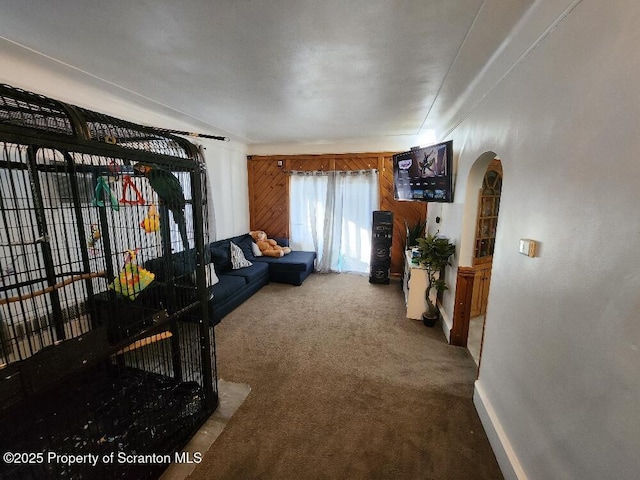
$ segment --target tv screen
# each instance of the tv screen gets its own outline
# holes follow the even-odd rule
[[[394,198],[397,200],[433,202],[453,202],[452,163],[452,141],[447,141],[429,146],[413,149],[409,151],[396,154],[393,157]]]

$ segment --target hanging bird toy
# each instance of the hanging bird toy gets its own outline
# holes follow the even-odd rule
[[[140,224],[140,226],[144,229],[146,233],[152,233],[158,231],[160,227],[160,217],[158,213],[154,204],[151,205],[146,216]]]
[[[135,300],[138,295],[154,280],[155,276],[153,273],[137,265],[136,258],[139,249],[127,250],[125,257],[123,268],[118,275],[109,286],[110,289],[131,300]]]
[[[123,204],[136,205],[144,205],[146,202],[142,194],[133,182],[130,175],[124,175],[122,184],[123,186],[122,197],[119,202]],[[134,200],[130,200],[127,195],[129,190],[132,190],[136,197]]]
[[[95,197],[91,203],[93,206],[104,207],[106,203],[102,199],[103,195],[104,196],[108,197],[111,207],[114,211],[118,211],[120,207],[117,199],[111,189],[107,178],[103,176],[98,176],[95,191]]]
[[[97,224],[91,224],[91,232],[89,236],[87,241],[87,245],[89,248],[92,254],[96,253],[97,248],[96,244],[101,238],[101,233],[99,229]]]

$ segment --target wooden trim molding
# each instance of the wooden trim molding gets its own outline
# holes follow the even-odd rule
[[[475,278],[475,269],[472,267],[458,267],[456,282],[455,303],[453,317],[453,325],[450,331],[450,344],[453,345],[466,347],[468,337],[474,280]]]

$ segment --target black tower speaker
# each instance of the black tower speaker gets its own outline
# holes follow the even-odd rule
[[[391,251],[393,231],[393,212],[387,211],[373,211],[371,260],[370,263],[370,275],[369,282],[379,284],[389,284],[389,278],[391,259]]]

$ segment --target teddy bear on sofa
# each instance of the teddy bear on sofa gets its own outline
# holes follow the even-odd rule
[[[264,231],[251,231],[250,234],[263,256],[277,257],[281,257],[291,252],[291,249],[288,247],[283,247],[279,246],[275,240],[269,239]]]

